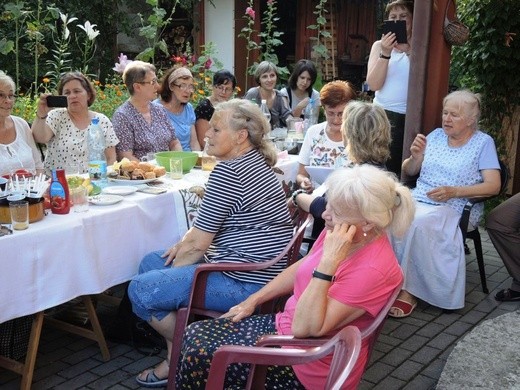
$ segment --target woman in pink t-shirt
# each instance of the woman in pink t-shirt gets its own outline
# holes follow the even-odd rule
[[[367,327],[389,299],[390,295],[402,280],[402,274],[387,237],[387,232],[403,235],[414,217],[414,204],[408,189],[397,182],[392,175],[372,166],[364,165],[352,168],[337,170],[327,178],[328,192],[328,204],[323,216],[326,227],[314,245],[310,254],[287,269],[256,293],[240,304],[233,307],[220,319],[195,322],[188,327],[184,336],[181,357],[177,367],[176,384],[178,389],[204,388],[213,354],[219,346],[227,344],[240,345],[254,345],[258,338],[266,334],[292,334],[296,337],[331,337],[347,325],[355,325],[361,330]],[[266,388],[317,389],[323,388],[329,371],[331,355],[317,362],[291,367],[269,367]],[[258,305],[271,299],[292,293],[282,312],[277,314],[252,315]],[[368,355],[368,340],[364,340],[361,352],[355,367],[345,386],[348,390],[355,388],[360,381]],[[225,388],[244,388],[248,369],[247,365],[234,365],[228,372]]]

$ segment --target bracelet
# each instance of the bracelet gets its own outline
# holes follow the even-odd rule
[[[312,276],[314,278],[316,278],[330,282],[334,282],[335,278],[336,278],[335,275],[330,275],[322,273],[316,270],[316,267],[313,271]]]
[[[298,207],[297,201],[296,199],[298,195],[305,193],[307,193],[307,191],[303,189],[299,189],[295,191],[294,191],[291,196],[292,204],[296,207]]]
[[[385,55],[381,52],[380,51],[379,58],[385,59],[388,60],[392,59],[391,58],[391,56],[387,56]]]

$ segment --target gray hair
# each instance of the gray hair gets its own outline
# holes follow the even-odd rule
[[[358,101],[350,101],[344,109],[342,119],[343,121],[341,129],[345,144],[347,148],[349,157],[356,164],[369,163],[383,164],[389,159],[390,155],[391,132],[390,131],[391,125],[384,110],[381,106],[366,102]]]
[[[258,64],[258,65],[254,73],[254,77],[257,84],[260,85],[260,76],[264,74],[271,71],[274,71],[277,77],[277,79],[279,75],[278,70],[275,64],[271,62],[267,61],[263,61]]]
[[[327,194],[328,201],[333,205],[335,210],[343,210],[347,208],[358,210],[366,221],[375,225],[379,228],[387,230],[395,236],[403,236],[413,221],[415,210],[415,204],[409,189],[397,181],[395,175],[370,165],[361,165],[350,168],[341,168],[330,174],[326,181],[328,187]]]
[[[214,115],[221,112],[229,112],[228,121],[229,128],[233,131],[237,132],[243,129],[247,131],[249,140],[252,146],[256,149],[264,156],[266,163],[270,166],[275,166],[277,159],[277,153],[272,143],[264,137],[270,132],[270,126],[260,109],[255,103],[242,99],[233,99],[220,103],[216,105]]]
[[[0,85],[7,85],[14,91],[16,91],[16,86],[14,80],[8,75],[5,72],[1,71],[0,72]]]
[[[481,111],[481,102],[480,95],[474,93],[466,89],[459,90],[449,93],[443,100],[443,108],[448,101],[454,101],[458,103],[460,113],[465,119],[469,119],[473,121],[473,122],[471,127],[476,130],[479,122]]]
[[[122,76],[124,82],[131,96],[134,94],[134,83],[138,83],[144,81],[145,77],[148,72],[155,72],[156,70],[154,65],[146,62],[140,61],[133,61],[126,66]]]

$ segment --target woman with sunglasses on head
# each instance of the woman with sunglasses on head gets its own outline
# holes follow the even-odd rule
[[[193,107],[189,101],[193,95],[194,89],[194,82],[192,74],[188,68],[184,67],[174,67],[165,73],[160,85],[159,90],[160,98],[153,102],[160,104],[166,108],[168,116],[175,129],[175,133],[180,142],[184,151],[197,151],[201,150],[195,128],[196,117]]]
[[[276,88],[276,86],[278,79],[278,70],[275,64],[268,61],[262,61],[257,67],[254,74],[255,80],[259,87],[250,88],[244,97],[244,99],[254,101],[259,107],[262,100],[266,100],[271,116],[270,123],[272,128],[282,127],[286,125],[286,121],[291,115],[291,110],[289,107],[287,102]]]
[[[115,148],[119,141],[115,133],[110,119],[101,113],[95,112],[90,109],[96,98],[96,92],[92,84],[85,75],[79,72],[67,72],[61,76],[57,88],[58,94],[67,96],[67,108],[57,108],[49,107],[47,100],[48,94],[42,94],[39,99],[36,116],[32,126],[33,135],[36,142],[48,144],[44,164],[47,173],[54,169],[77,165],[81,172],[86,172],[88,167],[88,143],[87,138],[88,130],[93,118],[97,117],[105,135],[105,157],[108,164],[112,164],[116,158]]]
[[[19,117],[11,115],[16,97],[15,93],[16,89],[13,79],[2,71],[0,71],[0,175],[8,175],[20,168],[36,173],[43,172],[43,166],[40,153],[36,145],[29,127],[26,121]]]
[[[151,102],[157,97],[158,83],[154,65],[140,61],[133,61],[124,69],[123,80],[131,97],[117,109],[112,118],[115,131],[120,141],[116,148],[118,160],[125,157],[131,160],[138,161],[149,153],[171,150],[182,150],[181,144],[176,136],[174,127],[169,119],[165,108]]]
[[[214,112],[216,104],[229,100],[231,98],[236,87],[236,78],[232,73],[226,70],[220,70],[214,74],[213,79],[212,94],[207,98],[205,98],[200,101],[195,109],[195,113],[196,119],[195,126],[198,140],[200,145],[203,146],[206,132],[210,126],[209,122]]]

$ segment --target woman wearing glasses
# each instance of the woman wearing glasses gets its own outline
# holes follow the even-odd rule
[[[12,110],[15,102],[16,95],[14,95],[16,89],[14,81],[11,77],[0,71],[0,175],[10,174],[18,169],[25,169],[30,171],[43,172],[43,166],[40,153],[36,146],[30,129],[26,121],[19,117],[11,115]]]
[[[123,79],[131,97],[117,109],[112,118],[115,131],[120,141],[116,149],[118,159],[126,158],[136,161],[150,153],[171,150],[182,150],[181,144],[176,136],[174,128],[168,117],[166,109],[160,105],[151,103],[157,96],[158,84],[154,65],[140,61],[134,61],[125,68]]]
[[[161,104],[166,108],[169,118],[175,129],[175,133],[181,144],[184,151],[197,151],[201,150],[195,129],[195,113],[193,107],[189,102],[193,94],[194,90],[193,77],[189,69],[185,67],[174,67],[166,72],[161,82],[159,90],[160,98],[154,101],[154,103]]]
[[[200,101],[195,109],[196,122],[195,123],[196,132],[198,140],[201,146],[203,146],[206,132],[210,126],[209,122],[215,110],[215,105],[228,100],[232,97],[236,86],[236,78],[232,73],[226,70],[220,70],[214,74],[213,79],[212,94],[207,98],[205,98]]]
[[[105,156],[108,164],[112,164],[116,158],[115,147],[119,141],[114,132],[112,124],[109,118],[102,114],[88,109],[94,103],[96,96],[95,89],[86,76],[79,72],[67,72],[61,76],[57,88],[58,94],[67,96],[67,108],[53,108],[48,106],[47,99],[48,94],[42,94],[39,99],[36,116],[32,126],[33,135],[36,142],[47,144],[47,148],[44,166],[47,172],[57,168],[64,168],[77,165],[81,172],[86,172],[88,164],[87,132],[93,117],[99,118],[99,123],[105,135]]]

